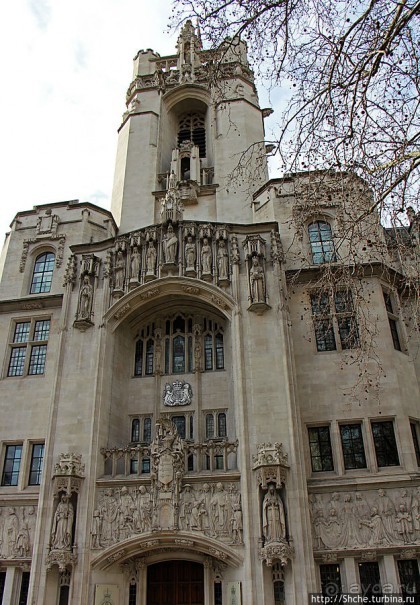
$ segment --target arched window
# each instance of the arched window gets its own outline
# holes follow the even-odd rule
[[[206,157],[206,137],[204,116],[196,113],[187,113],[182,115],[179,121],[178,138],[178,146],[185,141],[190,141],[199,147],[199,157],[202,158]]]
[[[206,438],[211,440],[214,436],[214,418],[213,414],[207,414],[206,417]]]
[[[336,257],[331,226],[327,221],[317,221],[309,224],[308,231],[309,239],[311,247],[313,264],[319,264],[336,261]]]
[[[138,419],[133,419],[132,423],[131,434],[131,442],[139,442],[140,440],[140,420]]]
[[[226,414],[224,413],[219,413],[218,416],[218,437],[223,438],[227,436],[226,421]]]
[[[35,294],[47,293],[51,291],[51,286],[53,273],[55,257],[54,253],[50,252],[46,252],[37,257],[34,266],[31,284],[30,293]]]
[[[213,319],[185,315],[177,313],[168,318],[161,318],[160,323],[161,327],[156,333],[160,333],[159,341],[156,341],[155,323],[149,324],[142,328],[135,345],[134,366],[134,376],[151,376],[159,367],[165,375],[191,373],[198,368],[202,371],[224,370],[224,344],[223,327]]]

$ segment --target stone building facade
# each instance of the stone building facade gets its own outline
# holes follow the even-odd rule
[[[176,54],[164,58],[149,49],[136,55],[118,142],[112,212],[76,200],[39,206],[16,214],[4,248],[0,299],[2,346],[0,453],[0,587],[3,604],[224,605],[293,605],[307,602],[309,592],[389,590],[393,592],[419,590],[420,516],[420,416],[418,340],[410,327],[406,264],[392,245],[393,237],[371,216],[350,236],[350,209],[369,204],[371,194],[353,174],[302,173],[268,181],[263,123],[270,110],[261,108],[243,43],[226,42],[218,61],[203,48],[195,28],[188,21],[180,33]],[[401,235],[410,243],[411,263],[418,259],[418,218],[411,212],[410,225]],[[330,271],[332,282],[319,281]]]

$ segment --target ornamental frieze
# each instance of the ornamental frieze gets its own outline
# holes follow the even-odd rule
[[[314,493],[310,495],[314,547],[315,551],[355,549],[365,548],[370,550],[380,548],[388,548],[393,546],[414,545],[420,545],[420,487],[415,488],[383,489],[352,492]]]

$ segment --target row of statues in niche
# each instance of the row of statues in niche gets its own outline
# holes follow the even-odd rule
[[[194,239],[192,235],[188,235],[184,244],[183,259],[179,258],[178,251],[179,241],[170,223],[162,242],[163,265],[174,265],[179,261],[183,260],[185,275],[195,275],[199,271],[202,277],[212,277],[216,268],[219,283],[229,280],[229,256],[227,244],[222,238],[215,245],[215,249],[213,249],[211,240],[205,236],[199,244]],[[154,278],[157,274],[158,248],[156,243],[150,239],[145,248],[143,260],[138,246],[133,246],[131,251],[128,268],[125,255],[121,249],[116,252],[114,267],[114,290],[123,290],[128,271],[129,282],[139,282],[142,265],[144,269],[145,278]]]
[[[310,496],[314,541],[316,549],[331,549],[385,546],[393,544],[412,544],[420,542],[420,487],[414,490],[404,489],[398,491],[380,489],[376,492],[369,491],[352,493],[314,494]]]
[[[27,506],[13,507],[0,507],[0,559],[29,558],[31,555],[34,543],[34,538],[36,519],[36,510],[35,506]]]
[[[189,484],[184,485],[179,496],[177,527],[181,530],[199,532],[231,544],[243,544],[243,527],[241,498],[238,486],[231,484],[227,487],[221,482],[214,484],[205,483],[193,486]],[[159,502],[154,502],[152,490],[148,486],[143,485],[137,488],[107,488],[99,492],[97,507],[93,513],[92,532],[92,548],[106,547],[134,535],[156,530]]]

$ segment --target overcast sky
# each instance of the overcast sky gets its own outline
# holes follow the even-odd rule
[[[2,92],[0,96],[0,130],[1,176],[0,239],[7,230],[16,212],[29,209],[38,204],[75,199],[91,202],[109,208],[113,177],[118,128],[125,108],[125,93],[132,77],[132,59],[140,48],[152,48],[162,55],[175,53],[176,36],[167,34],[168,19],[171,12],[171,0],[13,0],[3,3],[0,12],[0,72]]]

